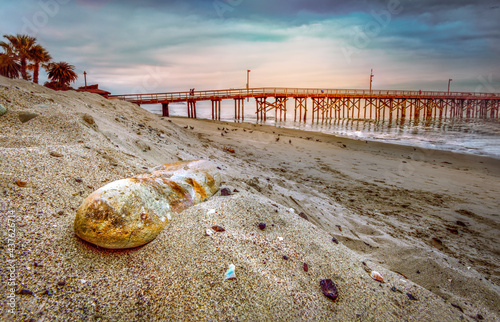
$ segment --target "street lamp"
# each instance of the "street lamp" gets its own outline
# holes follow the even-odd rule
[[[450,92],[450,87],[451,81],[454,79],[449,79],[448,84],[448,95]]]
[[[87,87],[87,81],[86,76],[87,74],[85,70],[83,74],[84,74],[85,86],[86,89]]]
[[[372,92],[372,84],[374,75],[373,74],[373,69],[371,69],[370,82],[370,95]]]
[[[252,70],[247,70],[247,82],[246,86],[247,90],[247,95],[249,95],[249,75],[251,71]],[[247,97],[247,102],[249,101],[249,97]]]

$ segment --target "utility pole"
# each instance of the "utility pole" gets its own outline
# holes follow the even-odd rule
[[[370,96],[372,92],[372,84],[374,75],[373,74],[373,69],[371,69],[370,82]]]
[[[85,70],[84,72],[83,75],[84,73],[85,84],[85,88],[87,88],[87,81],[86,76],[87,74]]]
[[[448,84],[448,95],[450,92],[450,87],[451,81],[454,79],[449,79]]]

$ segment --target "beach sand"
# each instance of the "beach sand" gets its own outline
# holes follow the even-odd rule
[[[1,220],[2,266],[1,298],[4,320],[22,321],[73,320],[79,321],[254,320],[426,321],[500,320],[499,220],[500,162],[496,159],[373,142],[358,141],[321,134],[252,124],[160,117],[132,104],[85,93],[56,92],[27,82],[0,77],[0,101],[9,111],[0,118],[0,212],[5,219],[10,213],[16,220],[16,249],[9,253],[8,220]],[[176,215],[156,240],[136,249],[116,251],[104,250],[78,239],[72,230],[76,210],[87,195],[109,182],[147,172],[159,164],[196,159],[211,160],[221,169],[222,187],[235,191],[231,196],[216,195],[205,202]],[[339,298],[334,302],[323,295],[318,282],[329,278],[338,286]],[[6,282],[9,278],[9,260],[13,260],[18,277],[13,291]],[[16,314],[6,312],[11,290],[15,293]],[[236,280],[223,280],[230,263],[236,266]],[[225,231],[205,237],[205,230],[214,225],[224,226]],[[368,267],[381,273],[386,283],[374,281],[368,273]],[[38,115],[22,124],[27,112]],[[259,230],[258,223],[266,223],[266,229]]]

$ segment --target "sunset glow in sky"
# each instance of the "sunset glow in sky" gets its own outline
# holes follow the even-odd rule
[[[448,79],[452,79],[452,91],[500,92],[500,5],[498,1],[476,1],[454,0],[439,4],[435,1],[384,0],[368,1],[296,0],[204,0],[188,1],[48,0],[20,1],[0,0],[0,34],[27,33],[36,36],[39,42],[49,50],[55,61],[65,61],[75,66],[80,77],[75,86],[83,86],[83,70],[88,73],[88,84],[99,83],[101,87],[114,93],[140,93],[200,89],[245,88],[246,72],[250,68],[250,87],[369,88],[370,68],[374,69],[373,89],[447,90]]]

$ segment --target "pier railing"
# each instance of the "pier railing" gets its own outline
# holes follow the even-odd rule
[[[471,99],[475,98],[482,99],[496,99],[500,98],[500,94],[490,93],[462,92],[419,91],[409,90],[375,90],[343,89],[318,89],[296,88],[251,88],[247,89],[232,89],[218,90],[190,91],[157,93],[141,94],[111,95],[109,98],[120,99],[140,104],[149,104],[167,102],[171,103],[176,102],[183,102],[191,100],[212,100],[238,98],[261,97],[344,97],[371,98],[450,98]]]

